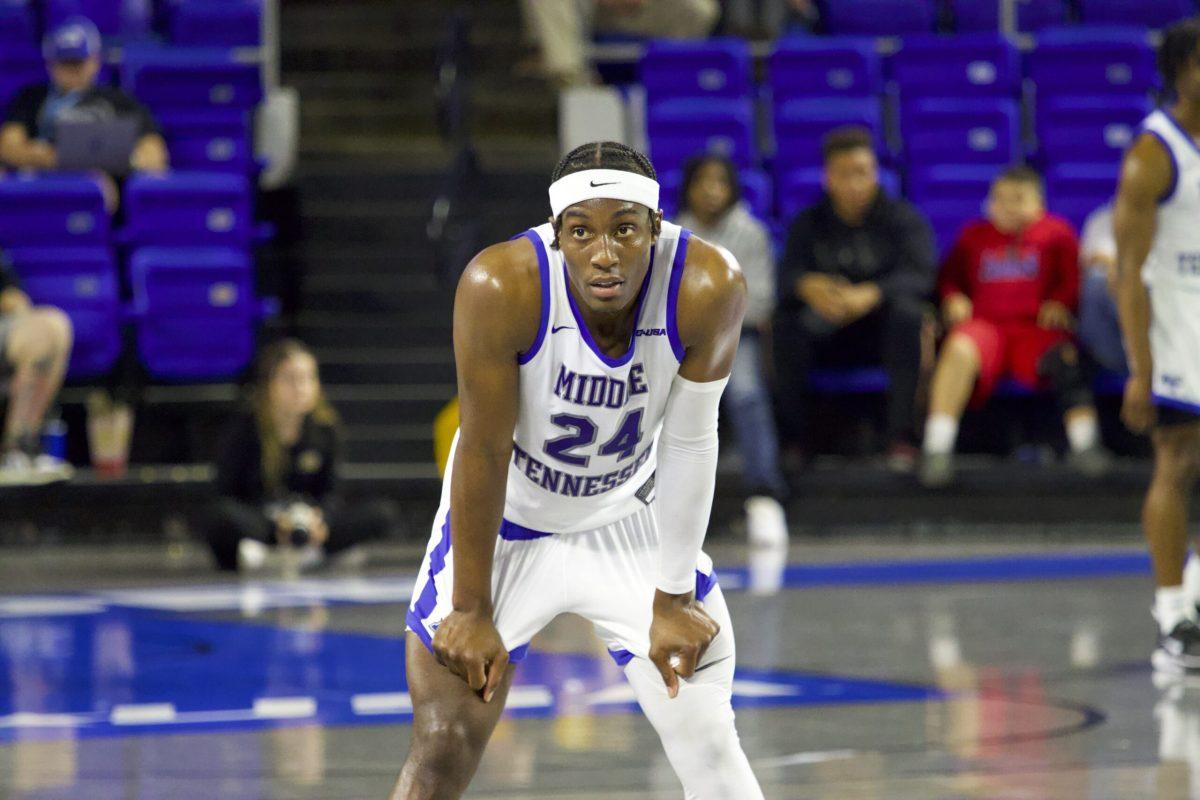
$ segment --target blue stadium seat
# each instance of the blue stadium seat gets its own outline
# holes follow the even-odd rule
[[[939,164],[986,164],[1003,165],[1013,162],[1019,154],[1019,139],[1018,135],[1019,113],[1016,101],[1003,99],[922,99],[904,105],[901,121],[907,163],[912,167]]]
[[[997,33],[975,33],[950,37],[929,35],[907,37],[898,52],[893,55],[890,62],[891,76],[898,86],[901,95],[906,101],[920,97],[1018,97],[1022,79],[1018,49],[1007,39]]]
[[[1064,25],[1067,21],[1068,3],[1064,0],[1017,0],[1017,30],[1027,33],[1034,33],[1049,27]],[[952,5],[956,28],[960,32],[972,32],[981,31],[994,32],[999,30],[999,3],[995,0],[952,0]]]
[[[934,28],[934,5],[928,0],[827,0],[824,20],[828,33],[877,36],[894,36],[906,34],[931,32]]]
[[[126,184],[124,198],[126,221],[123,237],[126,243],[136,246],[151,245],[213,245],[248,246],[254,236],[251,190],[246,176],[229,173],[175,172],[164,176],[140,175],[131,178]]]
[[[675,98],[722,98],[729,99],[749,97],[752,89],[750,48],[744,40],[718,38],[704,41],[654,40],[646,46],[639,68],[641,82],[645,88],[649,105]]]
[[[742,198],[747,204],[751,212],[761,219],[767,219],[771,216],[772,194],[770,179],[763,170],[754,168],[739,170],[739,179],[741,183]],[[682,204],[682,169],[673,169],[667,172],[659,172],[660,194],[660,205],[669,219],[678,215]]]
[[[0,177],[0,247],[106,245],[109,239],[110,221],[100,184],[93,177],[62,174],[49,174],[35,177]]]
[[[820,200],[824,191],[823,182],[823,169],[819,167],[810,167],[787,171],[777,178],[778,192],[779,219],[789,224],[799,212]],[[900,196],[900,182],[897,174],[891,170],[881,169],[879,173],[879,181],[884,191],[893,196]]]
[[[1147,43],[1145,29],[1098,29],[1082,27],[1047,30],[1039,37],[1037,46],[1028,56],[1028,75],[1035,85],[1039,104],[1050,96],[1111,95],[1146,95],[1155,84],[1156,70],[1153,51]]]
[[[134,251],[130,264],[139,357],[151,376],[161,380],[196,381],[224,379],[235,376],[250,363],[254,350],[254,330],[259,311],[253,293],[251,257],[243,250],[228,248],[169,248],[149,247]]]
[[[74,341],[68,373],[72,379],[93,378],[109,372],[117,362],[122,348],[120,331],[121,315],[117,270],[111,251],[106,247],[48,247],[44,248],[17,248],[8,252],[25,289],[35,303],[58,307],[70,317],[74,328]]]
[[[797,168],[820,165],[822,161],[821,140],[831,130],[844,125],[862,125],[872,132],[877,152],[882,154],[885,150],[880,102],[877,98],[833,98],[789,101],[776,107],[774,117],[774,130],[776,150],[775,169],[777,174]]]
[[[999,171],[996,165],[937,165],[909,170],[907,178],[907,197],[922,210],[930,221],[940,253],[945,253],[965,222],[982,216],[991,182]]]
[[[28,45],[36,41],[36,30],[33,9],[28,0],[3,0],[0,4],[0,52],[12,46]]]
[[[1066,217],[1079,231],[1090,212],[1112,199],[1116,191],[1119,166],[1114,160],[1102,163],[1072,163],[1057,165],[1047,171],[1046,181],[1048,208],[1055,213]]]
[[[1082,23],[1090,25],[1126,25],[1162,28],[1196,13],[1196,8],[1192,0],[1138,0],[1134,3],[1127,0],[1079,0]]]
[[[755,137],[753,105],[749,99],[678,99],[662,101],[648,108],[647,129],[652,159],[657,171],[667,171],[681,167],[684,162],[693,156],[708,152],[721,154],[729,158],[740,168],[756,166],[759,160]]]
[[[881,62],[873,39],[850,37],[807,37],[793,36],[780,39],[768,60],[768,73],[773,99],[776,105],[798,98],[809,99],[816,97],[871,97],[879,94],[883,87]]]
[[[232,52],[226,49],[163,47],[139,47],[126,49],[121,71],[121,85],[147,106],[159,113],[169,109],[197,110],[250,110],[260,102],[263,96],[262,78],[258,65],[238,62]]]
[[[1050,97],[1038,105],[1036,124],[1041,161],[1048,166],[1066,162],[1117,162],[1136,136],[1139,125],[1151,108],[1147,98],[1140,96]]]
[[[45,0],[44,7],[46,29],[52,29],[71,16],[81,15],[89,18],[106,38],[115,38],[123,40],[135,40],[145,38],[150,33],[153,16],[152,0]]]
[[[248,112],[234,109],[193,111],[171,110],[162,112],[158,118],[168,144],[172,166],[180,170],[197,170],[248,173],[256,168]]]
[[[0,115],[20,90],[29,83],[46,81],[47,77],[45,64],[39,51],[31,44],[0,43]]]
[[[188,46],[214,46],[225,47],[256,46],[261,43],[262,7],[258,0],[190,0],[179,4],[170,16],[169,29],[170,40],[176,44]]]

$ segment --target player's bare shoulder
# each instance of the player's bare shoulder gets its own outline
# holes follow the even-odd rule
[[[1122,163],[1119,186],[1119,190],[1124,194],[1157,196],[1166,190],[1175,179],[1173,158],[1167,146],[1160,137],[1147,131],[1139,135],[1125,155]]]
[[[678,312],[681,337],[688,343],[723,330],[740,329],[746,305],[746,282],[740,266],[730,252],[693,235],[689,240],[683,275],[680,282]]]
[[[460,335],[491,338],[495,344],[521,350],[534,339],[539,325],[542,289],[536,252],[526,236],[487,247],[474,257],[463,272],[456,291],[454,316],[456,341]]]

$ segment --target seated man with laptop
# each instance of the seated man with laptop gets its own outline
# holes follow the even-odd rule
[[[0,127],[0,162],[17,169],[80,171],[98,170],[118,178],[134,171],[164,171],[168,165],[167,145],[149,111],[123,90],[96,84],[101,67],[101,37],[93,22],[83,17],[72,17],[47,35],[43,47],[51,82],[25,86],[12,101]]]

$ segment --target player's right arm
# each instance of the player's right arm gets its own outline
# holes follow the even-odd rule
[[[1151,397],[1152,363],[1149,335],[1151,315],[1148,293],[1142,279],[1142,268],[1151,250],[1156,232],[1158,202],[1169,190],[1174,177],[1172,161],[1163,144],[1149,133],[1142,135],[1126,155],[1122,166],[1114,212],[1114,229],[1117,243],[1118,293],[1118,311],[1129,363],[1130,375],[1125,388],[1122,419],[1131,430],[1142,433],[1153,424],[1155,414]]]
[[[504,675],[509,657],[494,623],[491,590],[492,557],[504,507],[506,482],[518,410],[518,354],[529,347],[536,336],[540,312],[540,282],[535,254],[529,242],[524,238],[486,248],[469,264],[460,281],[455,298],[453,333],[460,407],[460,431],[453,464],[450,517],[453,566],[452,611],[438,627],[432,643],[436,658],[488,701]]]

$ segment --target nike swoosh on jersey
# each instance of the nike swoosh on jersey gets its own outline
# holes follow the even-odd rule
[[[553,334],[566,329],[575,330],[574,326],[556,326],[552,328],[551,333]]]

